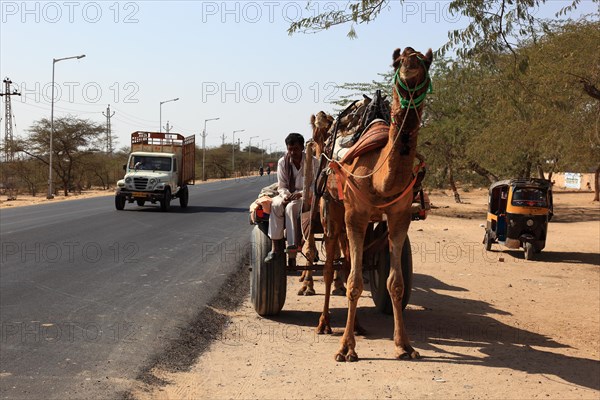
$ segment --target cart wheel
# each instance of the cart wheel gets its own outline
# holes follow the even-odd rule
[[[492,247],[492,240],[490,236],[490,234],[486,229],[486,232],[484,236],[484,241],[485,249],[486,251],[490,251]]]
[[[115,198],[115,208],[118,210],[123,210],[125,206],[126,200],[124,196],[116,195]]]
[[[145,204],[145,200],[137,200],[136,202],[138,206],[143,207]]]
[[[389,246],[385,246],[379,253],[375,255],[375,261],[376,269],[369,271],[370,286],[373,300],[378,311],[389,315],[393,314],[393,308],[387,287],[387,280],[390,270],[390,259]],[[402,267],[402,272],[405,290],[402,300],[402,309],[404,310],[408,304],[411,296],[413,272],[412,255],[409,236],[407,236],[403,246],[401,259]]]
[[[285,254],[280,254],[271,263],[265,263],[264,259],[271,249],[271,240],[267,234],[267,224],[263,223],[255,226],[252,232],[251,243],[251,263],[252,267],[251,278],[251,300],[256,312],[262,316],[277,315],[281,310],[285,302],[287,278],[286,275],[286,265]]]
[[[534,253],[535,249],[532,243],[528,242],[527,242],[525,243],[524,244],[524,251],[525,259],[528,260],[533,260],[534,256]]]

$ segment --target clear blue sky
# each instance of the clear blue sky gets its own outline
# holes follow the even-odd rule
[[[86,54],[82,60],[67,60],[56,63],[57,100],[55,104],[55,118],[68,114],[104,123],[103,111],[111,104],[113,133],[117,135],[119,147],[129,144],[129,134],[136,130],[158,131],[160,102],[178,97],[180,101],[162,104],[162,126],[169,121],[174,131],[186,135],[195,134],[199,144],[205,118],[221,118],[207,123],[207,146],[218,146],[224,133],[226,144],[232,140],[232,130],[245,129],[236,135],[246,147],[250,136],[259,136],[253,142],[283,148],[283,140],[287,133],[294,131],[310,136],[309,121],[310,114],[333,108],[327,102],[328,96],[335,95],[333,83],[370,81],[389,68],[392,52],[397,47],[411,46],[423,52],[430,47],[435,50],[447,41],[447,31],[462,28],[467,23],[449,14],[447,1],[408,1],[401,5],[396,2],[373,23],[357,26],[358,40],[349,40],[346,36],[349,26],[336,27],[321,33],[288,35],[286,31],[290,21],[335,7],[344,7],[348,2],[321,1],[306,9],[306,1],[272,1],[241,2],[233,1],[101,1],[43,2],[2,1],[0,33],[0,77],[10,77],[23,96],[12,98],[16,136],[24,137],[34,121],[50,115],[50,92],[52,73],[52,59]],[[548,2],[538,13],[549,17],[572,0]],[[577,13],[597,12],[597,4],[584,0]],[[4,135],[4,119],[0,131]]]

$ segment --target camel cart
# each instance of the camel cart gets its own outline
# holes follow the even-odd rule
[[[268,235],[269,216],[259,206],[251,210],[250,222],[253,226],[251,238],[251,300],[256,312],[262,316],[276,315],[281,311],[285,303],[287,288],[287,273],[306,270],[323,271],[324,263],[317,260],[310,265],[301,265],[297,262],[296,257],[306,257],[301,252],[296,255],[279,254],[271,263],[265,263],[265,258],[271,249],[271,240]],[[387,222],[385,220],[373,221],[369,224],[365,241],[363,269],[370,285],[372,297],[376,307],[381,313],[392,314],[392,303],[387,289],[386,282],[390,269],[390,257]],[[408,304],[412,286],[413,268],[410,241],[407,235],[402,252],[402,270],[406,293],[403,299],[403,309]],[[420,220],[425,219],[429,208],[429,201],[426,195],[421,191],[416,195],[413,205],[413,220]],[[316,229],[315,241],[323,241],[322,227]],[[339,270],[343,264],[341,259],[334,261],[334,269]]]

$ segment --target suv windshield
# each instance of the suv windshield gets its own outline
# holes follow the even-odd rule
[[[513,192],[512,201],[512,205],[519,206],[546,207],[548,207],[547,200],[546,192],[537,188],[515,188]]]
[[[171,171],[171,158],[164,157],[148,156],[136,156],[138,155],[132,157],[130,162],[129,169],[140,170],[167,171]]]

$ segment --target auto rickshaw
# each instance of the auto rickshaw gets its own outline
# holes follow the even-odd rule
[[[496,242],[510,249],[524,248],[525,259],[532,260],[535,253],[540,253],[545,246],[548,224],[553,215],[552,192],[552,185],[550,181],[542,179],[530,178],[528,179],[515,179],[499,181],[491,185],[489,189],[488,208],[486,230],[483,242],[487,251],[491,250],[492,244]]]

